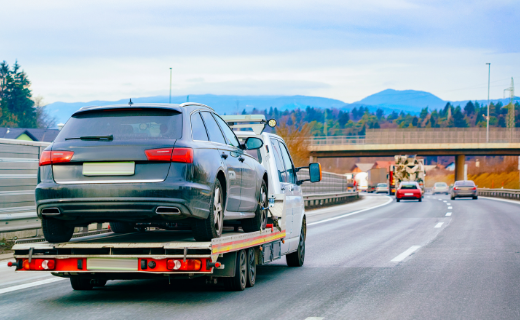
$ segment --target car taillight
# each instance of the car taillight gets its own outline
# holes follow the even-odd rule
[[[71,158],[73,157],[74,153],[73,151],[43,151],[40,158],[39,165],[39,166],[52,165],[50,164],[65,163],[70,162]]]
[[[193,149],[189,148],[165,148],[161,149],[155,149],[145,150],[145,153],[149,161],[167,161],[185,163],[193,163]]]
[[[197,259],[186,259],[186,261],[185,261],[178,259],[171,259],[167,260],[167,269],[177,271],[197,271],[201,269],[202,265],[202,264],[201,260]]]
[[[472,190],[477,190],[477,188],[475,187],[473,187]]]
[[[23,264],[23,268],[26,270],[54,270],[56,265],[56,263],[54,259],[33,259],[30,263],[29,260],[24,260]]]
[[[453,190],[459,190],[459,188],[455,187],[454,186]]]

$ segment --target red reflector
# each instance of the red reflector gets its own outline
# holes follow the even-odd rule
[[[177,271],[196,271],[200,270],[202,265],[201,260],[197,259],[188,259],[185,261],[177,259],[171,259],[167,260],[167,269]]]
[[[193,149],[189,148],[174,148],[171,157],[171,162],[189,163],[193,163]]]
[[[145,153],[149,161],[169,161],[171,160],[173,148],[164,148],[160,149],[155,149],[145,150]]]
[[[70,162],[71,158],[73,157],[74,153],[73,151],[43,151],[43,152],[40,158],[39,165],[42,166],[53,164]]]

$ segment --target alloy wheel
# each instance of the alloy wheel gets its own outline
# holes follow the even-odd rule
[[[215,230],[219,236],[222,234],[223,222],[223,216],[222,195],[221,191],[219,187],[218,186],[215,190],[214,199],[214,205],[213,209]]]
[[[247,257],[244,249],[239,252],[240,258],[239,256],[240,270],[240,282],[242,287],[244,287],[246,286],[247,276]]]

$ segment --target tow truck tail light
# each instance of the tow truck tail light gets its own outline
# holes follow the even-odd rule
[[[177,271],[197,271],[201,269],[202,265],[202,264],[201,260],[197,259],[186,259],[186,261],[184,261],[180,259],[168,259],[167,262],[167,269]]]
[[[186,163],[193,163],[193,149],[189,148],[163,148],[161,149],[155,149],[145,150],[145,153],[149,161],[163,161],[167,162],[169,161],[173,162]]]
[[[23,269],[28,270],[54,270],[56,266],[56,261],[53,259],[32,259],[31,263],[29,260],[24,260],[23,265]]]
[[[39,166],[52,165],[50,164],[65,163],[70,162],[71,159],[75,152],[71,151],[43,151],[43,152],[40,158],[39,165]]]

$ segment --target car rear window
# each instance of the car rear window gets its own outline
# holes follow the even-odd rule
[[[400,187],[400,189],[418,189],[418,186],[414,183],[402,183]]]
[[[387,187],[387,184],[385,183],[380,183],[376,186],[381,187]]]
[[[440,183],[435,183],[435,186],[438,187],[446,187],[447,185],[447,184],[442,182]]]
[[[168,139],[179,139],[182,135],[182,114],[173,110],[150,109],[150,110],[145,109],[127,110],[110,109],[81,113],[71,117],[55,139],[56,142],[62,142],[69,138],[77,138],[89,136],[107,136],[112,135],[114,140],[145,140]]]
[[[458,181],[453,185],[460,187],[474,187],[475,185],[473,181]]]

